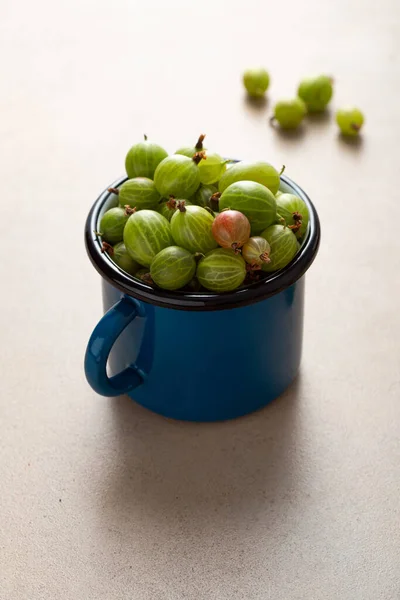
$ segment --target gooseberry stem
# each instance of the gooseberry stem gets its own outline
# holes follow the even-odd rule
[[[285,170],[286,166],[284,165],[282,165],[281,172],[280,170],[279,175],[282,175]]]
[[[264,252],[259,256],[260,260],[266,263],[270,263],[271,261],[270,257],[269,256],[268,252]]]
[[[144,139],[146,142],[148,138],[146,134],[144,134]]]
[[[136,207],[132,208],[128,205],[124,205],[125,213],[127,216],[134,214],[136,211],[137,210]]]
[[[232,248],[235,254],[241,254],[241,250],[238,243],[235,242],[231,244],[231,248]]]
[[[205,134],[201,134],[198,139],[197,143],[196,143],[195,147],[197,151],[202,151],[203,149],[203,142],[205,138],[206,135]]]
[[[110,187],[109,189],[108,187],[108,192],[111,193],[118,195],[119,195],[119,190],[116,188]]]
[[[258,271],[261,270],[261,266],[256,264],[257,263],[253,263],[251,264],[247,264],[246,267],[246,271],[251,275],[254,271]]]
[[[199,152],[196,152],[192,158],[193,161],[198,165],[202,159],[206,160],[206,153],[203,151]]]
[[[153,285],[154,283],[152,278],[150,274],[151,273],[146,273],[141,276],[141,280],[149,285]]]
[[[174,196],[170,194],[169,199],[166,204],[167,207],[172,210],[176,208],[177,206],[177,202]]]
[[[183,213],[187,211],[186,210],[185,201],[184,200],[182,201],[178,201],[177,203],[179,211]]]
[[[218,205],[220,197],[221,197],[221,193],[220,192],[216,192],[210,197],[210,201],[214,202]]]
[[[300,213],[296,212],[294,212],[292,216],[293,216],[294,224],[287,227],[290,229],[295,233],[301,228],[302,224],[302,216]]]
[[[104,241],[103,240],[102,245],[101,252],[103,253],[107,252],[110,256],[112,256],[114,252],[114,248],[108,243]]]

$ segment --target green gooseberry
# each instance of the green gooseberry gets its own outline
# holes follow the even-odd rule
[[[213,185],[205,185],[201,184],[196,193],[190,199],[192,203],[199,206],[204,207],[210,206],[210,200],[213,194],[217,193],[217,187]]]
[[[178,154],[166,157],[158,166],[154,175],[154,183],[160,195],[164,197],[168,197],[172,195],[178,198],[188,199],[196,192],[200,184],[200,177],[198,165],[203,156],[202,151],[191,158]]]
[[[276,199],[277,205],[277,210],[278,220],[291,229],[298,239],[302,238],[307,231],[309,220],[309,211],[305,202],[296,195],[288,193],[283,193]]]
[[[181,288],[188,284],[192,279],[196,271],[196,261],[193,255],[186,249],[176,246],[169,246],[158,253],[152,261],[150,269],[150,274],[152,279],[160,288],[173,291]]]
[[[283,100],[277,103],[274,108],[274,115],[271,119],[271,123],[275,121],[284,129],[294,129],[300,125],[304,118],[307,112],[306,104],[299,98],[295,98],[290,100]]]
[[[250,97],[256,98],[260,98],[264,96],[269,86],[270,78],[268,72],[263,68],[253,68],[245,71],[243,75],[243,83],[246,90]]]
[[[271,191],[263,185],[253,181],[239,181],[232,184],[226,188],[220,197],[219,202],[219,211],[226,209],[232,209],[238,211],[244,214],[250,222],[252,235],[257,235],[264,229],[276,221],[276,215],[277,207],[275,197]]]
[[[212,226],[214,218],[206,209],[195,205],[190,206],[186,206],[184,202],[179,202],[178,205],[179,210],[174,213],[171,220],[171,232],[176,244],[188,250],[193,254],[198,253],[206,254],[209,251],[217,247],[217,243],[212,234]]]
[[[147,136],[144,136],[144,141],[137,144],[131,147],[126,156],[125,165],[126,172],[129,178],[142,177],[153,179],[155,170],[159,163],[168,156],[168,154],[165,149],[158,145],[147,140]]]
[[[305,102],[308,112],[320,112],[325,109],[332,97],[333,93],[333,79],[324,75],[321,76],[306,78],[300,84],[298,88],[298,96]]]
[[[273,166],[266,162],[260,161],[241,161],[231,165],[226,171],[221,178],[218,185],[220,192],[223,192],[230,184],[240,181],[253,181],[263,185],[269,189],[274,194],[278,191],[280,184],[280,174]],[[284,168],[281,171],[282,174]]]
[[[201,285],[207,289],[214,292],[225,292],[232,291],[241,286],[246,276],[246,263],[240,254],[237,254],[232,250],[224,248],[218,248],[211,251],[203,258],[198,263],[196,276]]]
[[[114,207],[105,212],[100,221],[100,231],[99,233],[104,241],[112,245],[122,241],[124,229],[130,215],[122,207]]]
[[[135,212],[130,216],[126,224],[123,237],[126,248],[132,258],[144,267],[149,267],[154,257],[163,249],[174,243],[171,233],[170,224],[167,219],[157,212],[150,210],[144,209],[140,211]]]
[[[118,197],[120,206],[124,207],[128,206],[137,210],[146,209],[155,209],[160,199],[160,196],[156,188],[154,183],[151,179],[143,177],[137,177],[126,181],[117,189],[112,189],[113,192],[118,194]]]
[[[219,180],[226,171],[226,165],[228,161],[222,158],[219,154],[207,152],[207,153],[199,163],[198,167],[199,169],[200,180],[201,184],[209,185],[214,184],[219,181]]]
[[[339,109],[336,113],[336,121],[339,127],[342,134],[346,136],[357,136],[364,122],[364,117],[362,113],[358,108],[354,107],[344,107],[346,108]]]
[[[140,266],[136,261],[132,259],[126,248],[125,244],[122,242],[118,242],[113,248],[111,255],[112,260],[124,271],[131,275],[135,275],[138,270],[139,270]]]
[[[269,262],[264,262],[261,269],[268,272],[272,272],[283,268],[289,264],[296,254],[298,250],[298,243],[296,238],[291,229],[283,225],[277,224],[270,226],[260,234],[268,243],[270,247]]]

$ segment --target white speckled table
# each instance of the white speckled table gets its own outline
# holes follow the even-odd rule
[[[350,0],[271,3],[231,1],[229,6],[215,0],[155,2],[88,0],[18,2],[3,0],[0,7],[0,63],[3,83],[0,97],[2,194],[0,226],[1,256],[0,365],[0,597],[5,600],[214,600],[398,600],[400,593],[400,252],[398,187],[400,116],[400,6],[396,0]],[[106,399],[95,396],[84,380],[82,361],[86,341],[101,312],[99,278],[84,254],[82,229],[87,210],[99,192],[123,171],[124,151],[145,132],[171,149],[194,139],[203,130],[210,146],[225,154],[286,164],[288,174],[307,190],[319,209],[324,233],[319,257],[308,274],[304,356],[300,378],[286,394],[263,411],[234,422],[203,425],[171,422],[148,412],[124,398]],[[334,105],[356,103],[365,111],[367,122],[360,144],[344,144],[330,115],[312,120],[298,136],[275,133],[266,123],[273,100],[292,94],[301,75],[324,71],[336,77]],[[240,78],[243,68],[258,62],[265,64],[273,77],[267,105],[255,108],[244,100]]]

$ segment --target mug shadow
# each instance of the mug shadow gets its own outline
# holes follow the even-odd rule
[[[103,481],[96,483],[104,490],[99,517],[104,524],[120,521],[122,515],[126,516],[126,535],[130,536],[129,527],[132,511],[164,525],[169,514],[191,521],[195,517],[199,535],[208,529],[216,517],[219,527],[223,519],[231,519],[233,515],[254,514],[266,504],[270,507],[266,518],[271,526],[287,513],[294,502],[302,463],[297,454],[298,438],[301,427],[299,420],[299,401],[302,391],[301,377],[299,376],[282,396],[260,411],[236,420],[216,423],[194,423],[173,421],[151,413],[125,397],[113,399],[111,406],[115,427],[112,443],[115,450],[112,467],[102,474]]]

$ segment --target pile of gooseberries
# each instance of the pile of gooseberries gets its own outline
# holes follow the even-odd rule
[[[318,113],[325,111],[333,96],[333,79],[325,74],[313,77],[308,77],[302,80],[298,87],[296,96],[278,101],[274,107],[270,121],[272,125],[278,124],[281,129],[295,129],[302,123],[307,114]],[[245,71],[243,75],[243,84],[249,96],[258,100],[264,96],[269,86],[270,80],[269,73],[263,68],[253,68]],[[358,108],[350,106],[337,110],[335,117],[341,133],[345,136],[357,136],[364,122],[364,116]]]
[[[133,146],[127,154],[125,164],[128,178],[117,188],[109,188],[110,198],[107,210],[103,213],[96,232],[102,248],[120,270],[145,284],[168,291],[229,292],[254,283],[287,266],[295,257],[308,233],[309,213],[306,203],[299,197],[280,190],[280,173],[271,164],[261,161],[231,161],[203,147],[205,135],[201,135],[195,145],[182,147],[174,154],[169,154],[160,146],[146,139]]]

